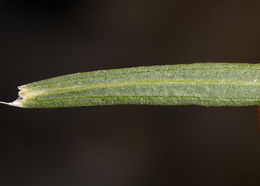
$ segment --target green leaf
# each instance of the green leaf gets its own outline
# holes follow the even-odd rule
[[[237,106],[260,105],[260,64],[232,63],[196,63],[194,64],[169,65],[161,66],[151,66],[106,70],[73,74],[61,76],[28,84],[18,87],[20,90],[18,100],[8,104],[14,106],[19,106],[25,108],[48,108],[102,105],[136,104],[149,105],[193,105],[216,106]]]

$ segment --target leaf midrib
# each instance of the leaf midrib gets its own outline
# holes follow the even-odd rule
[[[28,90],[28,94],[33,95],[33,97],[51,94],[55,94],[59,93],[81,91],[92,89],[102,88],[126,86],[145,85],[156,85],[177,84],[195,85],[206,84],[224,84],[239,85],[243,85],[260,86],[260,81],[255,82],[253,81],[236,81],[216,80],[154,80],[150,81],[129,81],[121,82],[105,83],[101,83],[86,85],[73,86],[66,88],[61,88],[42,91],[43,90]]]

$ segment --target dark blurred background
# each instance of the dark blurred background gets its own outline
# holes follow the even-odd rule
[[[229,186],[252,185],[260,185],[260,133],[257,128],[256,107],[211,107],[187,106],[111,106],[40,110],[34,109],[28,110],[0,105],[0,186],[108,186],[197,185]],[[79,0],[1,0],[0,4],[0,58],[1,66],[0,81],[1,85],[0,100],[11,101],[17,98],[17,85],[69,73],[111,68],[201,62],[245,62],[256,63],[260,61],[260,2],[256,0],[249,1],[235,0],[204,1],[180,0],[112,0],[108,1],[96,0],[89,1]]]

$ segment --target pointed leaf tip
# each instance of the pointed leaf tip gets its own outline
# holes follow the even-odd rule
[[[18,107],[22,107],[22,104],[20,100],[16,100],[12,102],[4,102],[0,101],[0,104],[9,105],[9,106]]]

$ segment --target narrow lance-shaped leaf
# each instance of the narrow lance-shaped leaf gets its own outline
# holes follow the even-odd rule
[[[230,63],[196,63],[194,64],[168,65],[162,66],[150,66],[96,71],[66,75],[27,84],[19,87],[19,97],[16,101],[6,104],[27,108],[46,108],[71,107],[101,105],[136,104],[149,105],[192,105],[215,106],[238,106],[259,105],[260,101],[260,64]]]

